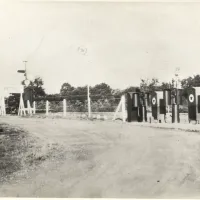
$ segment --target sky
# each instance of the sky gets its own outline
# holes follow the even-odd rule
[[[24,78],[23,74],[16,73],[18,69],[24,69],[24,65],[23,61],[27,60],[27,68],[30,79],[39,75],[44,81],[44,87],[48,93],[56,93],[60,90],[62,83],[67,82],[74,86],[94,85],[104,82],[108,84],[113,88],[123,89],[129,86],[138,86],[141,78],[151,78],[156,77],[162,81],[170,81],[174,75],[175,69],[179,66],[181,77],[186,77],[200,72],[200,3],[175,3],[129,2],[125,3],[101,2],[84,2],[38,1],[17,1],[8,0],[0,2],[0,88],[12,85],[19,85]]]

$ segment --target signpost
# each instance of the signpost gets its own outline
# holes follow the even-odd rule
[[[28,111],[28,112],[31,116],[32,112],[35,113],[35,102],[33,108],[31,108],[32,101],[31,103],[30,100],[32,100],[28,98],[27,103],[27,108],[25,108],[24,103],[23,95],[21,94],[24,92],[19,92],[20,94],[20,102],[18,115],[22,115],[24,112],[24,115],[26,115],[26,111]],[[25,77],[24,83],[26,87],[25,86],[25,90],[30,84],[30,80],[28,80],[27,76],[27,72],[26,65],[27,61],[23,61],[25,64],[25,70],[20,70],[16,71],[19,73],[23,73]]]

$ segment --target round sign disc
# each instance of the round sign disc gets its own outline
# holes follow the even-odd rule
[[[155,105],[156,103],[156,98],[154,96],[152,99],[152,104]]]
[[[189,100],[192,104],[194,101],[194,96],[195,95],[191,94],[189,96]]]

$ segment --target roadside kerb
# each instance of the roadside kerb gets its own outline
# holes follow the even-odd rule
[[[130,125],[135,126],[148,127],[153,128],[168,129],[172,129],[184,131],[195,132],[200,132],[200,124],[176,124],[160,123],[139,123],[135,122],[137,123],[130,123]]]

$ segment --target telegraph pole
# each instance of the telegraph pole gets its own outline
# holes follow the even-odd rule
[[[88,118],[92,117],[91,116],[91,101],[90,96],[89,83],[87,86],[87,94],[88,108]],[[79,47],[78,50],[79,53],[84,56],[87,54],[87,48],[81,47]]]
[[[91,115],[91,105],[90,96],[89,85],[87,85],[87,93],[88,107],[88,116],[90,119]]]

